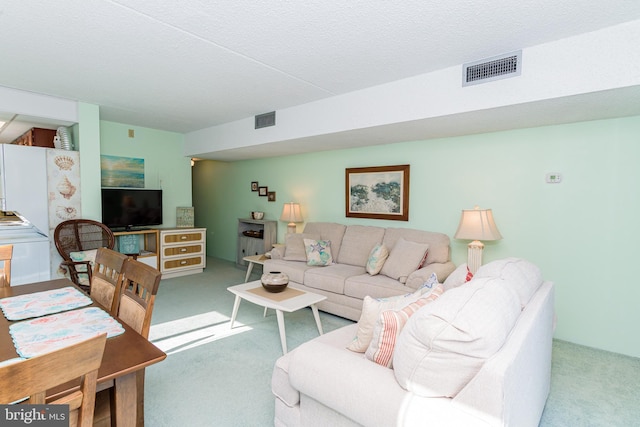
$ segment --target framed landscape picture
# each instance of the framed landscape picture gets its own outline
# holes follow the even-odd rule
[[[397,165],[395,166],[363,167],[359,168],[347,168],[345,175],[346,216],[350,217],[408,221],[409,207],[409,179],[410,165]]]

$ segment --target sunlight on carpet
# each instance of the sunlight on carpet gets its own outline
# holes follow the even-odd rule
[[[151,326],[149,339],[159,348],[169,355],[194,348],[203,345],[228,337],[252,330],[252,328],[244,325],[240,322],[235,322],[236,326],[230,330],[230,318],[216,311],[212,311],[206,313],[190,316]]]

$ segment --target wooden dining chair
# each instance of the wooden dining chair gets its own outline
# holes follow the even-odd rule
[[[23,403],[34,404],[69,404],[69,412],[70,426],[88,427],[92,426],[96,391],[96,384],[99,368],[102,361],[106,340],[106,333],[67,347],[18,362],[0,367],[0,404],[8,404],[29,396]],[[47,390],[77,378],[81,378],[80,389],[74,392],[53,401],[45,401]]]
[[[2,268],[0,268],[0,287],[10,286],[11,278],[11,262],[13,254],[13,244],[7,245],[0,245],[0,259],[3,263]]]
[[[107,248],[97,249],[92,275],[90,287],[90,293],[91,297],[108,310],[111,315],[117,316],[117,311],[120,299],[120,291],[123,278],[123,266],[128,257],[124,254],[118,252]]]
[[[120,300],[116,316],[144,337],[148,339],[153,309],[161,278],[161,273],[156,269],[137,260],[128,257],[123,266],[123,280],[119,290]],[[107,389],[97,394],[96,401],[96,412],[93,427],[110,425],[111,409],[111,391]],[[145,370],[137,370],[137,427],[144,426],[144,384]]]

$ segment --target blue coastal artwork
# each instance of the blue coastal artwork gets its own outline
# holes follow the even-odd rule
[[[144,159],[122,157],[116,156],[101,155],[101,187],[108,187],[144,188],[145,183],[144,174]]]

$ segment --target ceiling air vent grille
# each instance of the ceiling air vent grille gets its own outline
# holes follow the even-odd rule
[[[521,59],[522,51],[518,51],[512,53],[469,63],[463,65],[463,86],[478,84],[505,78],[514,77],[521,74]]]
[[[256,129],[273,126],[275,125],[275,111],[271,112],[258,115],[255,116],[255,129]]]

